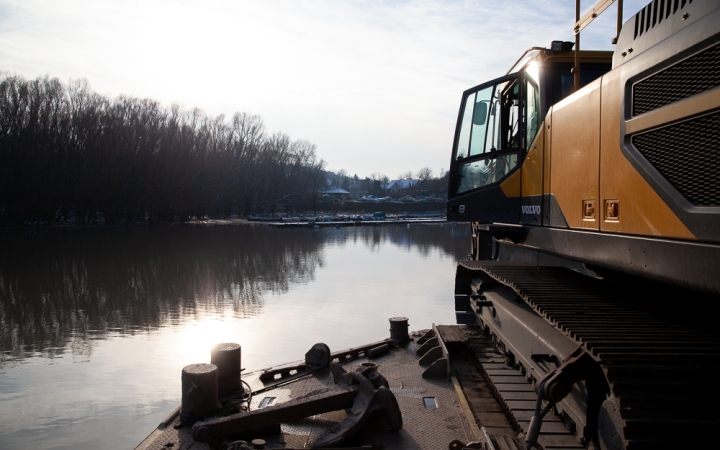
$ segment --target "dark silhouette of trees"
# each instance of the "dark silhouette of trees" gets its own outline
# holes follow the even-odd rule
[[[358,196],[363,195],[372,195],[382,197],[392,194],[384,189],[390,181],[388,177],[378,172],[373,173],[368,177],[361,179],[356,175],[351,178],[346,170],[342,169],[334,172],[329,171],[325,172],[329,185],[340,187]],[[391,196],[398,198],[405,196],[429,196],[435,198],[446,198],[447,194],[448,177],[446,169],[440,169],[439,177],[435,177],[431,168],[424,167],[415,174],[420,183],[416,183],[411,187]],[[399,179],[404,180],[416,179],[412,171],[408,171],[401,174]]]
[[[223,115],[211,117],[196,109],[187,111],[176,105],[167,108],[152,100],[121,96],[112,100],[92,92],[84,79],[66,84],[47,77],[31,80],[0,73],[0,225],[75,221],[82,223],[148,223],[181,221],[196,218],[247,215],[313,201],[326,164],[317,158],[314,145],[306,141],[293,141],[283,133],[267,134],[261,117],[237,112],[229,121]]]
[[[429,181],[433,179],[432,169],[428,167],[423,167],[425,168],[420,169],[417,174],[418,179],[423,183],[427,183]]]

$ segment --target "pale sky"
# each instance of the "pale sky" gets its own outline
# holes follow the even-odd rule
[[[30,79],[46,75],[63,80],[86,78],[92,90],[111,97],[122,95],[155,99],[167,106],[177,103],[188,109],[196,107],[211,115],[246,112],[262,116],[269,132],[284,132],[294,139],[305,139],[317,145],[318,155],[335,171],[342,169],[362,177],[377,171],[390,177],[429,166],[436,176],[442,167],[447,169],[461,94],[465,89],[504,74],[527,47],[550,45],[551,40],[573,40],[574,1],[484,0],[480,1],[402,0],[172,0],[0,0],[0,70]],[[613,49],[610,42],[615,33],[616,6],[612,6],[582,33],[583,49]],[[625,21],[648,1],[625,0]],[[581,6],[585,11],[597,2],[585,0]]]

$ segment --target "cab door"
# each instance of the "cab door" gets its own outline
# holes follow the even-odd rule
[[[487,82],[464,92],[458,118],[450,167],[448,199],[448,219],[458,221],[473,221],[483,223],[501,223],[518,224],[520,219],[521,179],[519,169],[523,143],[523,90],[521,74],[516,73]]]
[[[523,133],[523,148],[526,156],[523,160],[521,170],[521,187],[522,197],[520,209],[520,223],[527,225],[533,225],[538,226],[542,225],[543,193],[544,195],[543,176],[545,153],[544,137],[545,135],[540,100],[539,79],[536,66],[530,65],[525,71],[525,76],[522,80],[524,89],[523,93],[524,97],[523,120],[524,124]]]

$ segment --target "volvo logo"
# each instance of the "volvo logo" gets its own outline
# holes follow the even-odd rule
[[[465,205],[460,205],[458,209],[458,210],[460,214],[464,214],[465,212]]]
[[[522,214],[535,215],[539,215],[541,212],[541,207],[538,205],[522,205],[521,208]]]

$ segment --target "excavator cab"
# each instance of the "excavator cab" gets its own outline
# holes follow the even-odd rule
[[[448,220],[489,223],[541,225],[542,195],[542,142],[538,142],[545,115],[551,106],[571,93],[573,84],[571,45],[565,45],[562,50],[532,49],[520,70],[469,89],[463,95],[456,130],[450,166]],[[581,52],[581,85],[586,85],[611,69],[612,52]],[[536,154],[534,163],[521,168],[532,149]],[[529,187],[528,182],[540,185]]]
[[[494,208],[480,208],[471,215],[484,221],[517,223],[519,219],[519,199],[506,196],[499,184],[518,168],[518,162],[523,158],[524,140],[521,131],[525,121],[520,119],[527,108],[521,98],[522,91],[522,74],[515,73],[483,84],[465,92],[462,103],[460,120],[456,136],[450,178],[450,197],[465,197],[482,189],[484,199],[494,203],[504,200],[506,207]],[[469,214],[468,205],[458,204],[452,210],[460,215]]]
[[[464,98],[463,114],[455,156],[455,160],[462,163],[455,179],[455,193],[460,194],[500,181],[516,166],[521,145],[520,129],[521,125],[520,116],[520,84],[517,75],[502,81],[483,85]]]

